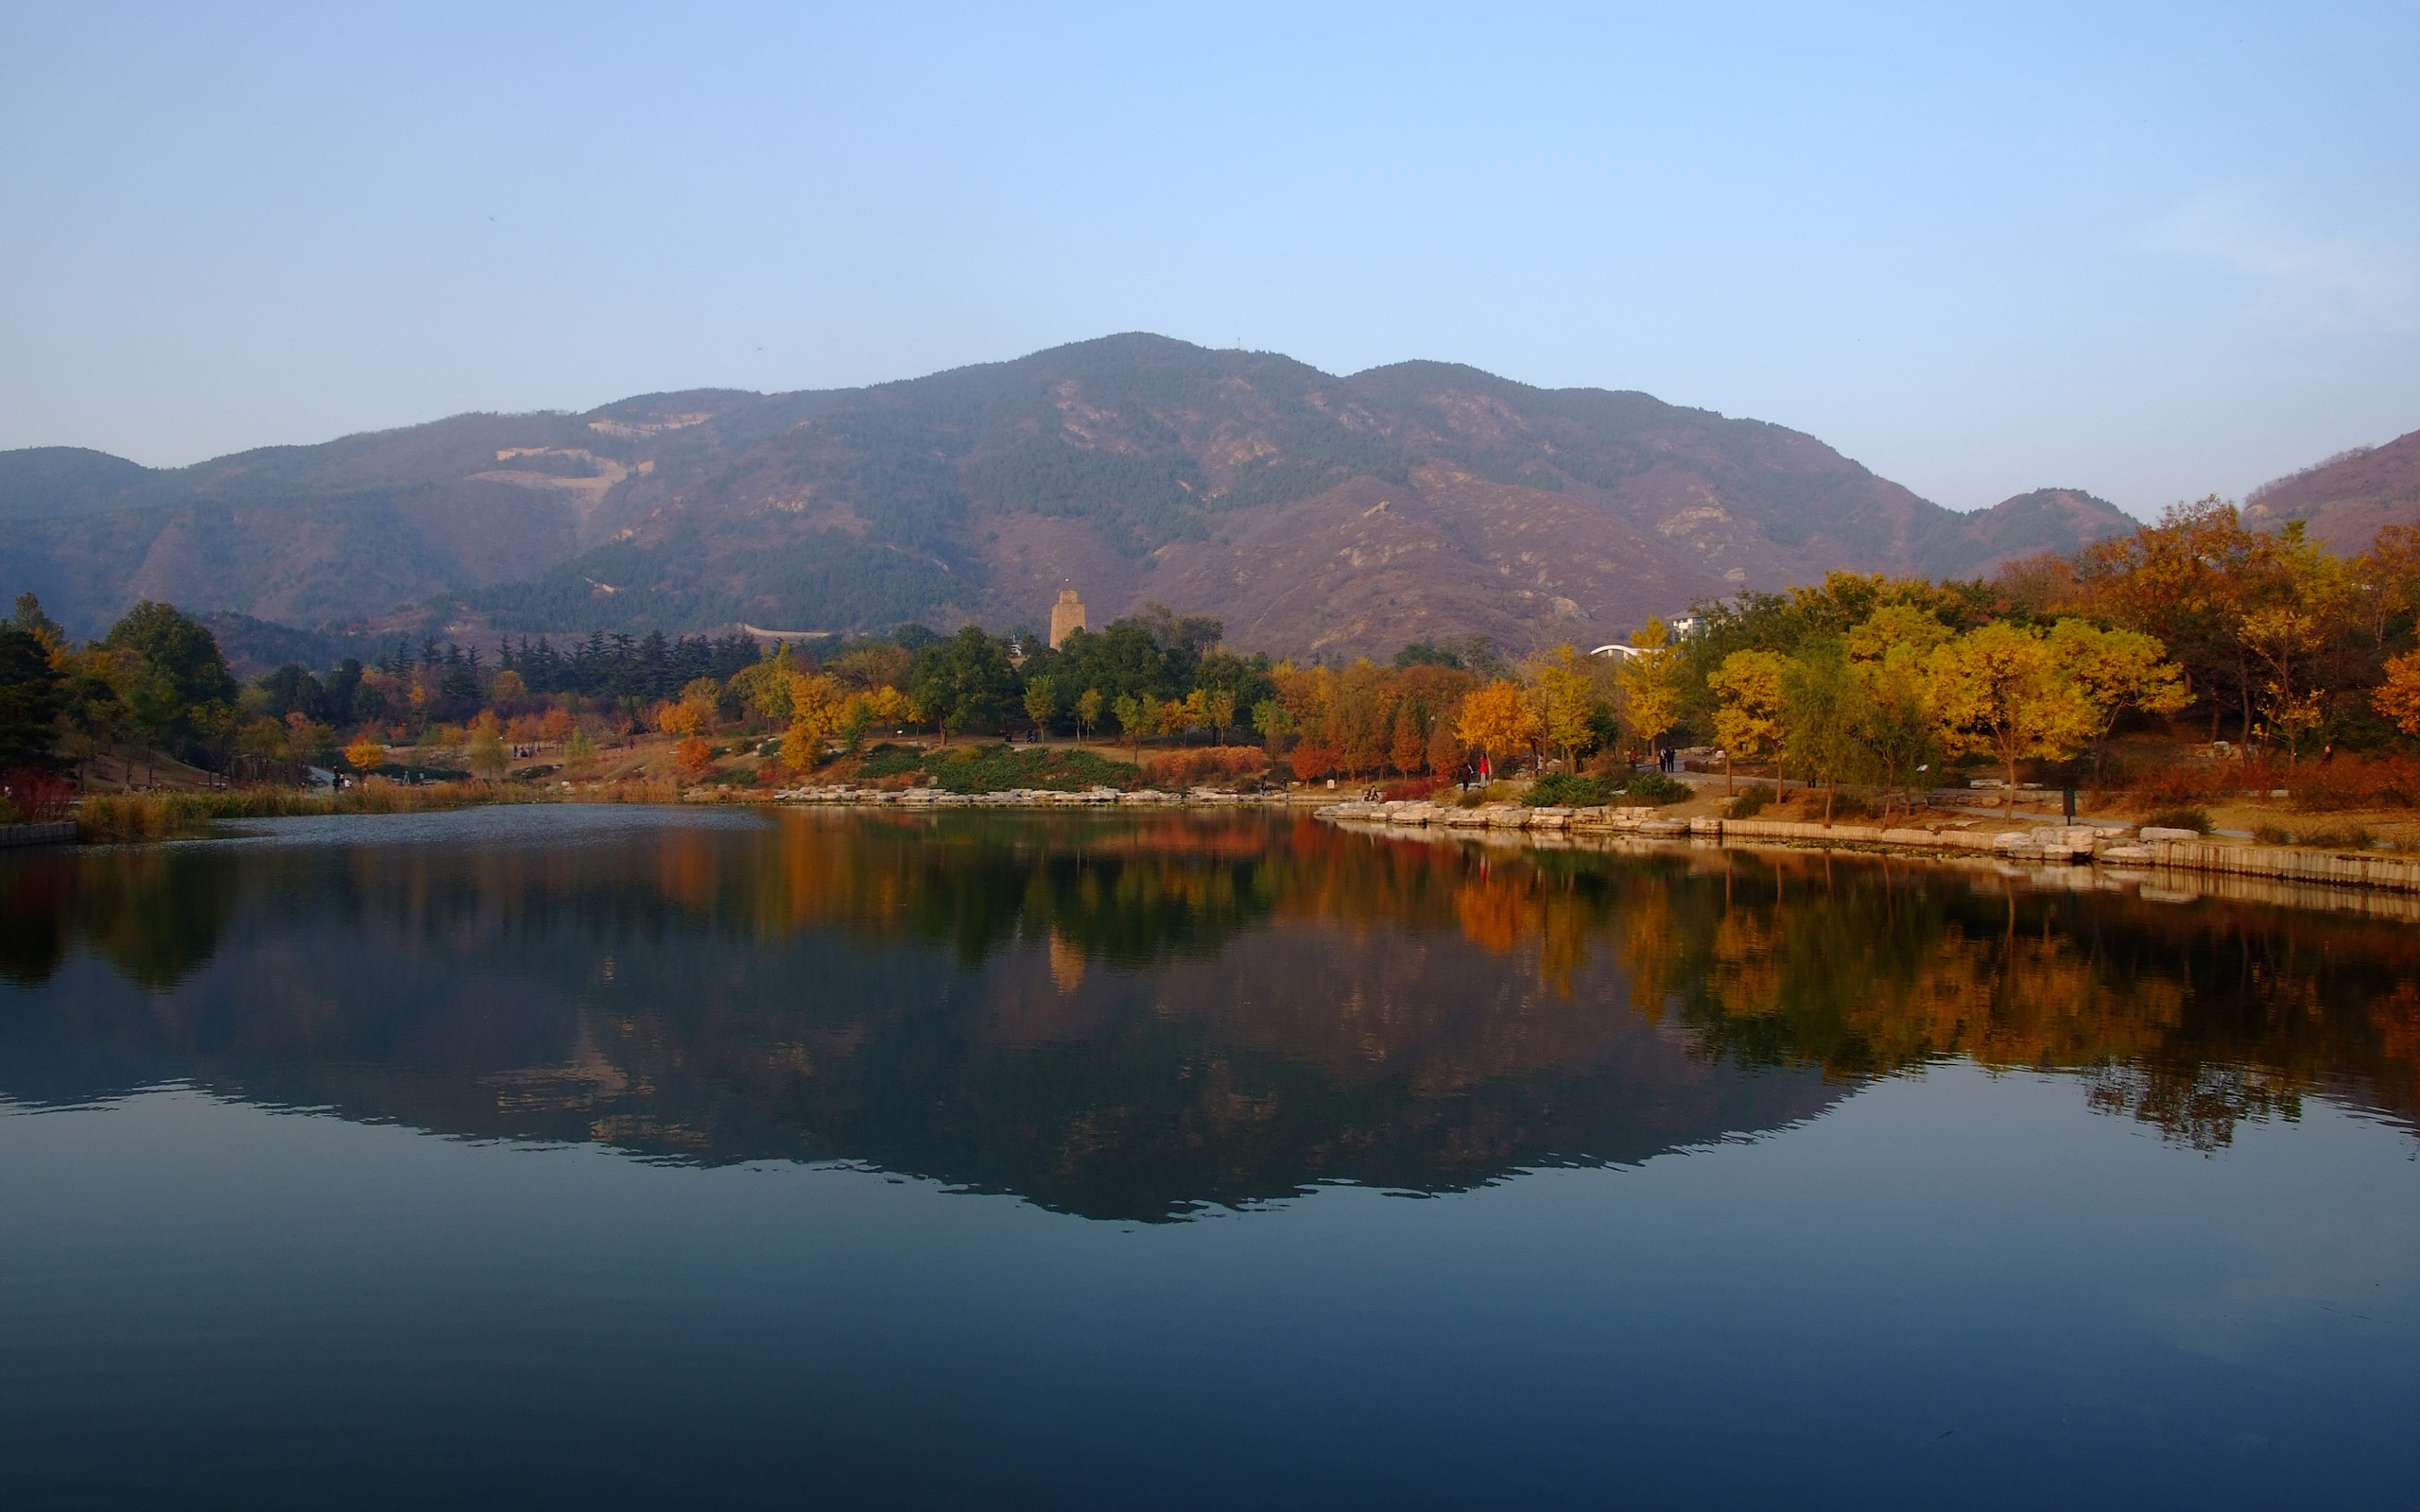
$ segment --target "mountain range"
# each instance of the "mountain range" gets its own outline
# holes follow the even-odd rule
[[[1097,625],[1150,600],[1224,619],[1230,645],[1303,658],[1386,653],[1408,640],[1485,634],[1509,649],[1608,639],[1705,597],[1808,580],[1834,567],[1966,577],[2043,549],[2065,552],[2135,525],[2112,505],[2076,490],[2039,490],[1966,515],[1933,505],[1800,432],[1614,390],[1536,388],[1462,366],[1414,361],[1337,377],[1287,357],[1128,334],[863,389],[773,394],[702,389],[632,398],[582,413],[475,414],[307,446],[269,447],[164,471],[71,447],[0,452],[0,586],[33,589],[72,629],[89,634],[146,596],[295,627],[473,634],[735,627],[798,632],[873,629],[907,621],[1034,627],[1063,585],[1081,592]]]

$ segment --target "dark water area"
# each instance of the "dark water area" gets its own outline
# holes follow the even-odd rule
[[[1256,815],[782,814],[569,807],[268,823],[211,842],[0,856],[0,1505],[18,1506],[2127,1506],[2410,1505],[2420,1383],[2420,927],[2361,913],[2045,888],[1988,870],[1806,854],[1524,852],[1380,837]]]

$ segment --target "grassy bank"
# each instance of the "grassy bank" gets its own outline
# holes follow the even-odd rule
[[[374,781],[338,793],[310,793],[284,787],[256,787],[200,792],[97,793],[87,796],[76,814],[79,839],[89,842],[159,839],[203,833],[217,820],[349,813],[386,814],[444,811],[489,804],[552,801],[553,796],[527,785],[468,782],[412,786]]]

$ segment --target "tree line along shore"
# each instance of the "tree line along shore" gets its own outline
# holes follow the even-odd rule
[[[1563,645],[1512,661],[1484,640],[1408,644],[1387,663],[1304,664],[1227,649],[1219,620],[1153,608],[1048,647],[1033,633],[916,627],[762,648],[745,637],[593,636],[566,644],[510,636],[484,650],[424,639],[320,671],[290,664],[239,686],[206,627],[169,604],[141,603],[98,640],[77,644],[26,594],[0,637],[0,820],[55,817],[69,805],[131,811],[141,793],[180,793],[212,810],[447,803],[570,796],[764,796],[818,787],[977,792],[1091,788],[1246,791],[1330,782],[1392,797],[1579,806],[1631,802],[1846,822],[1907,812],[1956,789],[2012,810],[2025,792],[2075,790],[2085,808],[2276,842],[2403,846],[2420,842],[2420,532],[2390,526],[2357,557],[2333,554],[2294,525],[2257,531],[2225,503],[2207,499],[2078,555],[2020,560],[1989,579],[1945,582],[1833,572],[1818,584],[1695,606],[1685,635],[1653,620],[1610,655]],[[343,789],[317,800],[295,795],[318,768]],[[1644,769],[1658,759],[1703,774],[1694,784]]]

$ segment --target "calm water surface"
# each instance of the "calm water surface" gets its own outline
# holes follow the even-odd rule
[[[1267,817],[805,815],[563,808],[277,823],[215,842],[0,858],[0,1505],[44,1506],[2413,1506],[2420,1487],[2420,925],[2349,913],[2045,889],[1985,870],[1751,853],[1534,854],[1384,839]]]

